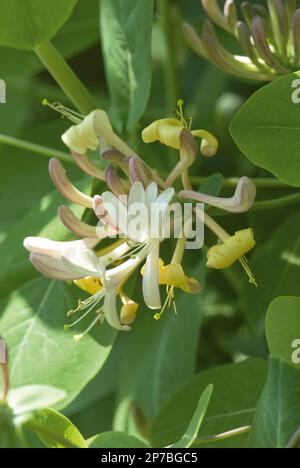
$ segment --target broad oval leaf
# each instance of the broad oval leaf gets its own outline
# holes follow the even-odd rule
[[[35,412],[31,419],[27,423],[28,427],[33,429],[41,440],[48,448],[87,448],[87,444],[81,433],[79,431],[70,420],[61,414],[49,408],[45,408]]]
[[[268,311],[266,323],[266,331],[269,348],[272,355],[283,359],[300,370],[300,297],[280,297],[273,301]]]
[[[119,130],[130,129],[137,122],[144,112],[149,99],[151,83],[151,40],[154,5],[154,0],[113,0],[102,0],[100,17],[102,42],[107,79],[112,102],[111,116]]]
[[[297,296],[299,292],[300,248],[300,234],[299,230],[300,220],[300,213],[297,213],[282,224],[264,244],[257,247],[251,261],[251,266],[256,276],[258,284],[258,288],[250,288],[246,285],[243,292],[242,299],[247,320],[254,332],[260,335],[265,332],[265,321],[266,313],[271,303],[276,297],[283,296]]]
[[[73,339],[73,334],[79,331],[68,332],[64,331],[63,327],[66,321],[66,313],[78,300],[80,293],[78,289],[68,284],[50,281],[41,277],[26,284],[21,288],[10,295],[6,301],[2,301],[0,307],[4,312],[0,320],[0,334],[7,342],[10,358],[10,374],[12,387],[17,387],[36,384],[49,385],[60,388],[66,392],[68,396],[59,405],[59,409],[70,403],[99,371],[109,355],[116,336],[116,330],[109,327],[106,323],[92,334],[87,336],[78,344]]]
[[[29,385],[27,386],[12,389],[9,391],[8,402],[9,406],[13,409],[14,415],[23,415],[47,406],[56,406],[67,397],[66,392],[58,388],[53,387],[46,385]]]
[[[295,88],[295,83],[300,77],[300,73],[298,72],[283,77],[262,88],[251,97],[236,116],[233,121],[230,128],[232,136],[243,153],[256,165],[269,171],[287,184],[298,187],[300,186],[300,157],[299,153],[300,137],[300,103],[296,103],[294,95],[299,96],[299,92]]]
[[[98,435],[90,439],[88,443],[90,448],[94,449],[105,448],[148,448],[149,446],[144,442],[136,437],[127,435],[127,434],[120,432],[107,432]]]
[[[42,0],[12,0],[8,2],[2,0],[0,7],[0,44],[6,46],[22,49],[33,49],[44,41],[52,38],[68,18],[71,14],[76,4],[77,0],[52,0],[46,2]]]
[[[276,358],[271,358],[269,366],[269,374],[267,383],[259,402],[252,426],[252,430],[249,439],[249,446],[252,448],[286,448],[292,438],[299,428],[300,424],[299,416],[300,414],[300,401],[299,397],[300,389],[300,372],[283,361]]]
[[[153,423],[150,433],[151,446],[158,447],[169,446],[184,433],[193,415],[199,396],[211,382],[214,387],[214,396],[210,403],[205,419],[199,433],[199,437],[209,437],[251,424],[256,408],[258,400],[266,382],[267,374],[267,366],[265,362],[257,359],[250,359],[241,363],[227,365],[204,372],[194,377],[176,393],[164,407]],[[241,436],[232,440],[212,443],[213,448],[242,447],[246,442],[245,437]],[[207,443],[198,447],[208,447]]]
[[[29,255],[23,246],[23,241],[26,236],[35,236],[51,238],[52,240],[63,241],[70,240],[70,233],[62,224],[57,214],[57,208],[64,198],[56,191],[54,191],[44,197],[27,213],[23,219],[16,223],[13,230],[7,238],[0,245],[0,255],[2,263],[2,267],[0,273],[0,298],[6,297],[10,293],[28,281],[40,275],[32,266],[29,260]],[[86,182],[87,181],[76,184],[83,192],[90,193],[92,181]],[[84,212],[84,208],[72,204],[73,212],[80,218]]]

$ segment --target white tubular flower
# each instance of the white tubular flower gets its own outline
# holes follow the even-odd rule
[[[183,200],[194,200],[229,212],[236,213],[241,213],[249,211],[252,207],[255,201],[257,191],[254,183],[248,177],[244,177],[239,180],[236,188],[234,196],[230,198],[213,197],[206,194],[192,191],[182,191],[178,196]]]
[[[62,139],[66,146],[70,148],[72,151],[81,155],[85,155],[89,149],[95,151],[99,146],[99,136],[108,137],[114,132],[108,117],[105,111],[98,109],[89,114],[83,121],[73,126],[63,134]]]
[[[159,285],[159,258],[160,244],[164,237],[164,223],[167,210],[175,192],[173,188],[163,191],[159,196],[157,183],[151,183],[145,190],[141,182],[136,182],[132,187],[129,194],[127,205],[109,191],[102,195],[102,203],[109,216],[112,221],[127,238],[129,243],[133,244],[133,248],[132,253],[140,252],[141,256],[147,257],[143,281],[143,289],[144,299],[147,306],[152,309],[161,309],[161,303]],[[139,215],[139,225],[135,226],[135,219],[137,212]]]
[[[69,312],[69,317],[79,311],[83,311],[88,310],[76,321],[66,329],[78,324],[85,317],[97,307],[95,319],[87,330],[83,334],[74,336],[76,340],[81,339],[96,323],[101,322],[105,318],[112,327],[123,331],[127,331],[131,328],[121,324],[117,307],[117,299],[119,291],[122,285],[142,262],[146,257],[142,254],[137,256],[133,259],[129,259],[117,267],[111,269],[106,271],[105,268],[114,258],[118,258],[121,253],[126,253],[128,249],[126,245],[121,245],[116,248],[116,252],[112,251],[109,255],[102,257],[98,257],[92,249],[99,240],[86,239],[82,241],[64,242],[55,242],[47,239],[35,238],[26,238],[23,245],[31,252],[30,258],[34,266],[44,275],[52,279],[65,281],[72,280],[79,280],[87,277],[99,279],[103,287],[85,301],[80,301],[79,305],[77,309]]]
[[[92,248],[96,246],[98,242],[98,239],[85,239],[77,241],[65,242],[58,242],[43,238],[33,237],[29,237],[24,240],[24,246],[30,253],[30,259],[35,268],[48,278],[65,281],[84,278],[86,276],[98,276],[95,271],[94,267],[88,257],[88,252],[93,252]],[[76,252],[76,258],[74,258],[72,269],[67,266],[62,259],[70,252]]]
[[[104,276],[104,281],[105,297],[103,311],[106,319],[109,324],[114,328],[125,331],[129,331],[131,329],[129,326],[121,324],[119,314],[117,307],[117,299],[119,291],[122,285],[126,280],[137,268],[140,265],[144,258],[143,256],[138,256],[134,259],[130,259],[125,262],[119,266],[113,269],[107,271]]]

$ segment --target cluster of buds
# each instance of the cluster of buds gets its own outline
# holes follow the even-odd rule
[[[78,341],[96,325],[106,320],[111,326],[119,330],[128,331],[136,318],[139,305],[126,294],[126,283],[137,269],[141,274],[144,303],[155,312],[154,318],[159,320],[166,309],[173,305],[176,313],[175,294],[176,288],[191,294],[198,294],[201,289],[199,282],[185,274],[183,263],[187,242],[185,224],[192,225],[198,218],[217,235],[219,242],[208,251],[207,264],[209,268],[221,269],[230,267],[234,262],[239,261],[248,275],[251,283],[256,283],[244,255],[256,245],[252,229],[245,229],[230,236],[205,212],[199,210],[200,203],[234,213],[245,212],[252,207],[256,194],[256,188],[252,181],[246,177],[241,178],[231,199],[216,197],[194,191],[189,175],[189,169],[197,157],[198,149],[196,138],[201,138],[200,151],[204,157],[214,157],[218,149],[218,142],[212,134],[204,130],[192,130],[192,121],[184,117],[183,102],[179,100],[176,117],[158,120],[145,129],[142,134],[143,143],[159,142],[178,151],[178,162],[165,180],[115,133],[107,115],[103,110],[96,110],[85,118],[58,104],[50,105],[74,123],[62,137],[77,165],[87,174],[106,183],[107,189],[100,194],[92,197],[79,191],[72,183],[60,161],[54,158],[50,162],[50,176],[58,191],[70,202],[92,210],[99,223],[88,224],[77,218],[69,206],[61,206],[58,211],[62,223],[80,239],[69,242],[58,242],[43,238],[30,237],[25,239],[24,246],[30,253],[30,259],[35,268],[45,276],[60,281],[71,281],[88,294],[88,299],[78,301],[78,307],[68,313],[68,318],[79,313],[79,317],[65,328],[78,327],[82,319],[94,312],[94,317],[87,329],[74,336]],[[175,249],[168,263],[160,257],[161,244],[171,237],[165,229],[166,214],[174,201],[181,207],[188,202],[193,208],[189,219],[182,221]],[[107,164],[104,172],[90,156],[88,152],[98,150],[102,161]],[[166,298],[162,301],[161,286],[166,286]],[[176,192],[174,185],[178,186],[181,179],[181,190]],[[105,239],[105,247],[99,245]]]
[[[241,4],[241,12],[243,19],[239,18],[238,8],[233,0],[226,0],[222,10],[217,0],[202,0],[202,4],[212,21],[207,18],[204,22],[203,31],[201,39],[191,24],[184,24],[184,34],[192,49],[203,58],[209,60],[223,71],[244,78],[265,81],[271,81],[283,75],[299,69],[300,57],[300,9],[296,9],[296,0],[267,0],[267,8],[259,4],[253,4],[246,1]],[[213,23],[234,36],[238,40],[243,55],[235,55],[230,52],[220,43]]]

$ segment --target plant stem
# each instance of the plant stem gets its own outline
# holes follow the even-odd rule
[[[176,107],[176,103],[179,98],[179,93],[177,63],[176,51],[174,45],[174,38],[172,20],[172,8],[170,0],[157,0],[157,2],[159,13],[159,19],[161,27],[165,40],[166,55],[164,61],[164,73],[165,85],[166,101],[167,113],[171,112]]]
[[[73,158],[69,154],[40,145],[36,144],[23,140],[8,136],[0,134],[0,144],[3,144],[17,148],[49,158],[55,157],[60,160],[66,162],[70,163],[74,163]]]
[[[3,394],[0,400],[6,402],[10,387],[10,379],[8,365],[6,364],[1,364],[0,367],[2,369],[3,383]]]
[[[17,148],[33,153],[49,158],[54,157],[64,162],[71,163],[75,163],[72,157],[67,153],[20,139],[6,135],[0,134],[0,144],[11,146]],[[265,211],[300,203],[300,193],[297,193],[275,199],[256,202],[250,211],[254,212]],[[253,178],[253,181],[257,186],[269,188],[277,188],[282,187],[291,188],[274,179],[263,178],[257,179]],[[223,186],[230,187],[235,186],[239,179],[232,178],[224,179]],[[209,212],[215,216],[224,216],[232,214],[225,212],[222,210],[216,209]]]
[[[34,50],[49,72],[59,85],[71,101],[82,114],[86,115],[93,111],[97,106],[93,98],[74,72],[70,67],[62,56],[53,45],[50,41],[45,41]]]
[[[296,204],[300,204],[300,192],[293,194],[279,198],[268,200],[256,202],[248,213],[268,211],[271,210],[285,207],[290,206]],[[224,211],[220,209],[209,209],[209,213],[215,217],[218,216],[228,216],[232,215],[232,213]]]
[[[258,188],[281,189],[285,188],[287,189],[291,189],[291,187],[278,180],[274,178],[252,178],[252,180]],[[230,188],[236,186],[240,178],[236,177],[231,177],[229,178],[224,178],[223,187]],[[207,177],[199,177],[191,176],[190,179],[194,186],[200,185],[207,180]]]
[[[195,442],[196,443],[202,444],[220,441],[221,440],[225,440],[230,438],[239,436],[240,435],[249,433],[251,429],[251,426],[246,426],[234,430],[223,433],[218,435],[205,437],[196,439]]]
[[[287,448],[298,448],[298,446],[300,443],[300,426],[299,428],[293,436],[288,445]]]
[[[265,211],[273,209],[281,208],[287,206],[295,204],[300,203],[300,192],[293,194],[279,198],[271,199],[273,200],[260,201],[255,203],[252,209],[252,211],[258,212],[259,211]]]

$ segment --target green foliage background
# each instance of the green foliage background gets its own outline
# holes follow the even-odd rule
[[[181,23],[188,20],[200,28],[204,15],[197,0],[128,0],[91,0],[65,1],[59,15],[53,5],[39,1],[26,1],[27,11],[20,12],[20,1],[0,1],[0,77],[7,83],[7,104],[0,106],[0,334],[8,343],[12,389],[44,384],[61,389],[64,396],[51,408],[39,407],[25,426],[25,443],[15,431],[16,419],[0,404],[0,447],[23,445],[57,447],[159,447],[176,443],[188,429],[189,439],[204,438],[251,425],[253,429],[225,441],[194,441],[194,447],[286,447],[300,426],[300,381],[299,366],[290,367],[289,338],[300,339],[299,275],[300,215],[299,181],[300,159],[298,153],[300,107],[289,107],[281,115],[282,97],[293,77],[286,77],[258,91],[262,85],[232,78],[203,61],[188,49],[181,32]],[[169,313],[157,324],[149,311],[141,310],[131,334],[118,335],[106,326],[87,337],[79,346],[63,328],[66,313],[78,298],[78,290],[72,286],[48,281],[40,277],[29,262],[21,241],[28,235],[40,235],[61,241],[70,237],[57,218],[57,207],[62,203],[49,178],[47,157],[6,144],[4,134],[63,152],[67,151],[59,138],[69,124],[41,105],[43,98],[73,106],[31,49],[49,38],[90,91],[99,107],[109,110],[114,126],[125,139],[131,143],[149,164],[165,175],[174,164],[175,154],[163,147],[142,145],[140,131],[152,121],[172,114],[179,97],[186,102],[186,114],[193,117],[194,127],[208,129],[220,139],[220,151],[215,159],[197,161],[193,175],[198,188],[210,174],[223,174],[221,194],[229,197],[234,190],[234,179],[245,175],[258,179],[258,197],[256,206],[247,215],[221,216],[222,225],[232,233],[249,225],[254,228],[258,244],[250,261],[259,282],[258,289],[251,288],[237,266],[223,272],[205,271],[205,249],[197,254],[187,254],[188,272],[203,283],[202,294],[196,297],[178,296],[178,318]],[[65,163],[71,179],[88,193],[93,186],[73,164]],[[271,115],[275,127],[291,125],[297,133],[285,135],[262,131]],[[201,396],[211,383],[214,387],[209,405],[201,398],[196,414],[197,422],[188,427]],[[282,142],[294,139],[296,148],[282,147]],[[258,133],[246,128],[254,120],[259,128]],[[23,29],[24,15],[32,22]],[[225,34],[221,39],[231,46],[230,39]],[[252,101],[239,112],[250,96]],[[2,30],[2,21],[11,27]],[[135,293],[137,299],[141,293],[137,286]],[[203,423],[198,435],[198,421]],[[85,214],[77,208],[78,216]]]

